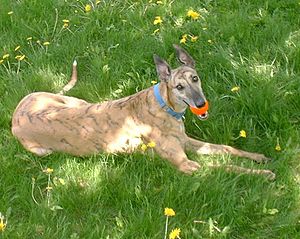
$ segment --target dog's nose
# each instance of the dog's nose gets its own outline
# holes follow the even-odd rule
[[[201,108],[205,105],[205,101],[202,99],[200,99],[196,101],[195,104],[197,108]]]

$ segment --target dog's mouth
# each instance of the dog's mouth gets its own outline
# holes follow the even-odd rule
[[[196,116],[201,120],[206,120],[208,118],[208,114],[207,110],[204,114],[198,115]]]
[[[202,120],[206,120],[208,117],[208,111],[205,111],[205,113],[200,114],[193,112],[193,109],[192,112],[197,115],[198,119]],[[183,101],[188,107],[196,109],[198,107],[193,107],[188,104],[184,99]]]

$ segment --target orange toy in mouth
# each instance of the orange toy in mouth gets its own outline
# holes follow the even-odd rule
[[[200,108],[191,107],[190,105],[190,109],[193,114],[200,116],[198,115],[204,115],[206,114],[209,107],[208,101],[206,101],[204,106]]]

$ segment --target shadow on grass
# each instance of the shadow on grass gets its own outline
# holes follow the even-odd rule
[[[29,225],[31,235],[56,236],[63,235],[67,236],[76,235],[81,238],[87,235],[91,237],[134,238],[161,238],[163,234],[165,218],[162,211],[166,207],[172,207],[176,212],[176,216],[170,220],[170,228],[181,227],[184,238],[197,237],[208,237],[221,238],[225,236],[215,231],[210,232],[208,224],[194,224],[195,220],[208,222],[209,218],[216,220],[218,228],[231,227],[227,234],[229,238],[253,237],[266,238],[275,237],[279,233],[293,236],[300,228],[296,223],[299,217],[295,212],[298,198],[293,191],[295,186],[291,175],[285,174],[284,180],[280,177],[274,182],[269,182],[262,177],[243,175],[230,174],[221,170],[210,170],[203,168],[193,176],[183,175],[164,161],[155,156],[138,154],[128,155],[103,155],[81,158],[60,154],[54,154],[40,159],[17,148],[18,154],[13,160],[13,164],[19,164],[19,182],[30,191],[30,181],[32,177],[37,178],[35,194],[40,205],[35,205],[29,197],[21,199],[20,203],[25,200],[29,210]],[[65,185],[57,184],[51,192],[51,205],[57,205],[64,209],[51,211],[46,204],[45,190],[47,177],[41,170],[47,167],[54,168],[53,178],[61,178],[65,179]],[[268,213],[268,209],[277,209],[278,213],[273,214]],[[42,192],[43,197],[39,194],[38,186]],[[15,215],[11,221],[18,221]]]

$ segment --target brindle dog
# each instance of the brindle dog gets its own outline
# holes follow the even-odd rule
[[[47,155],[54,151],[58,151],[80,156],[94,154],[103,151],[110,153],[124,152],[129,153],[140,148],[140,144],[154,141],[156,145],[154,149],[161,157],[166,159],[181,171],[190,174],[200,168],[199,163],[189,160],[185,151],[190,150],[200,154],[230,154],[251,159],[257,162],[270,160],[261,154],[247,152],[225,145],[212,144],[192,139],[186,135],[183,122],[181,116],[189,106],[202,107],[206,100],[202,90],[200,80],[195,68],[195,62],[187,52],[178,46],[174,45],[181,66],[173,70],[165,61],[155,55],[154,60],[161,83],[157,85],[121,99],[92,104],[80,99],[61,95],[75,85],[77,78],[76,61],[73,65],[72,79],[59,94],[40,92],[32,93],[23,98],[14,112],[12,122],[12,132],[27,150],[40,156]],[[275,174],[268,170],[261,170],[249,169],[231,165],[223,167],[227,170],[251,174],[262,174],[274,180]],[[207,119],[207,112],[199,118]]]

